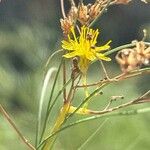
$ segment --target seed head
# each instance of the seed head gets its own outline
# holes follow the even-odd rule
[[[61,28],[65,37],[70,33],[71,29],[71,28],[73,25],[73,19],[72,21],[71,17],[67,17],[69,18],[61,19],[60,18]]]

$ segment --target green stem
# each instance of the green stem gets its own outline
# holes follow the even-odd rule
[[[60,111],[60,112],[57,118],[53,128],[52,130],[52,134],[56,132],[58,132],[56,131],[60,129],[62,125],[65,120],[66,116],[68,113],[70,106],[70,102],[66,103],[65,103]],[[45,144],[44,145],[43,150],[49,150],[53,144],[53,143],[55,140],[55,138],[47,140]]]
[[[87,102],[96,94],[104,87],[110,83],[108,82],[104,84],[103,84],[97,89],[93,92],[86,98],[85,99],[85,100],[81,102],[75,111],[67,117],[67,119],[73,116],[83,105]]]
[[[123,45],[116,48],[110,50],[104,53],[105,56],[109,55],[120,50],[131,47],[136,46],[136,43],[131,43],[129,44]],[[150,43],[148,42],[143,42],[148,46],[150,46]]]

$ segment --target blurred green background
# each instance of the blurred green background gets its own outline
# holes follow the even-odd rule
[[[59,1],[51,0],[3,0],[0,4],[0,103],[5,107],[24,135],[34,144],[35,138],[36,116],[37,118],[38,105],[43,78],[45,64],[49,56],[56,50],[60,48],[60,44],[62,37],[59,20],[61,18],[60,5]],[[90,150],[150,150],[150,113],[137,116],[110,118],[101,129],[89,143],[83,149]],[[128,6],[123,5],[113,6],[108,9],[107,13],[102,16],[100,21],[94,26],[100,28],[101,33],[100,39],[102,43],[112,39],[112,48],[129,42],[136,39],[141,40],[143,36],[142,30],[145,28],[148,32],[147,41],[150,41],[150,5],[140,2],[140,0],[134,0]],[[103,96],[92,101],[90,105],[91,108],[98,109],[103,108],[112,95],[124,95],[126,99],[118,101],[118,103],[135,98],[142,93],[149,89],[150,78],[148,75],[143,77],[139,77],[121,82],[107,87],[103,91]],[[71,128],[60,134],[59,138],[55,145],[54,149],[59,150],[76,150],[96,129],[104,120],[100,118],[99,120],[84,124]],[[27,148],[21,141],[5,119],[0,115],[0,150],[26,150]],[[101,74],[97,72],[98,64],[93,64],[92,68],[89,72],[89,82],[94,82],[95,78],[99,79]],[[119,67],[113,60],[112,63],[106,64],[110,76],[120,72]],[[61,56],[56,57],[48,67],[57,67]],[[58,103],[53,112],[53,120],[58,112],[62,99],[60,98]],[[80,101],[83,96],[83,92],[81,90],[76,97],[75,105]],[[69,7],[69,2],[66,0],[64,5],[67,11]],[[56,93],[60,88],[60,79],[57,84]],[[148,107],[150,104],[144,104],[136,107]],[[48,85],[51,87],[54,76]],[[78,119],[82,117],[77,116],[73,119]]]

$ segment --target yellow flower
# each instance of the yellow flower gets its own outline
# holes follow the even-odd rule
[[[86,74],[88,67],[90,63],[90,62],[94,61],[98,59],[108,61],[112,60],[110,58],[105,56],[105,55],[99,52],[106,50],[107,50],[111,47],[109,45],[111,41],[110,41],[106,44],[102,46],[96,46],[97,42],[97,38],[99,34],[98,28],[97,30],[94,30],[85,26],[84,25],[81,29],[80,36],[78,37],[76,36],[75,31],[73,27],[71,28],[71,32],[72,36],[70,35],[68,35],[68,39],[62,41],[62,48],[68,51],[68,53],[64,55],[62,55],[66,58],[72,58],[78,56],[79,58],[79,67],[82,73],[85,74]]]

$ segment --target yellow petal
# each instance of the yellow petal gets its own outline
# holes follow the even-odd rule
[[[110,45],[111,41],[111,39],[110,41],[105,44],[105,45],[98,47],[95,48],[95,51],[98,52],[108,50],[110,47],[109,43]]]
[[[94,61],[96,58],[93,52],[87,52],[86,54],[86,58],[92,61]]]
[[[101,60],[110,61],[111,61],[111,58],[107,57],[103,54],[99,53],[96,53],[97,58]]]
[[[63,40],[62,43],[62,48],[66,50],[70,51],[74,50],[74,46],[73,43],[71,43],[67,41]]]
[[[63,56],[63,57],[68,58],[72,58],[78,55],[77,54],[74,50],[74,52],[68,53],[64,55]]]

